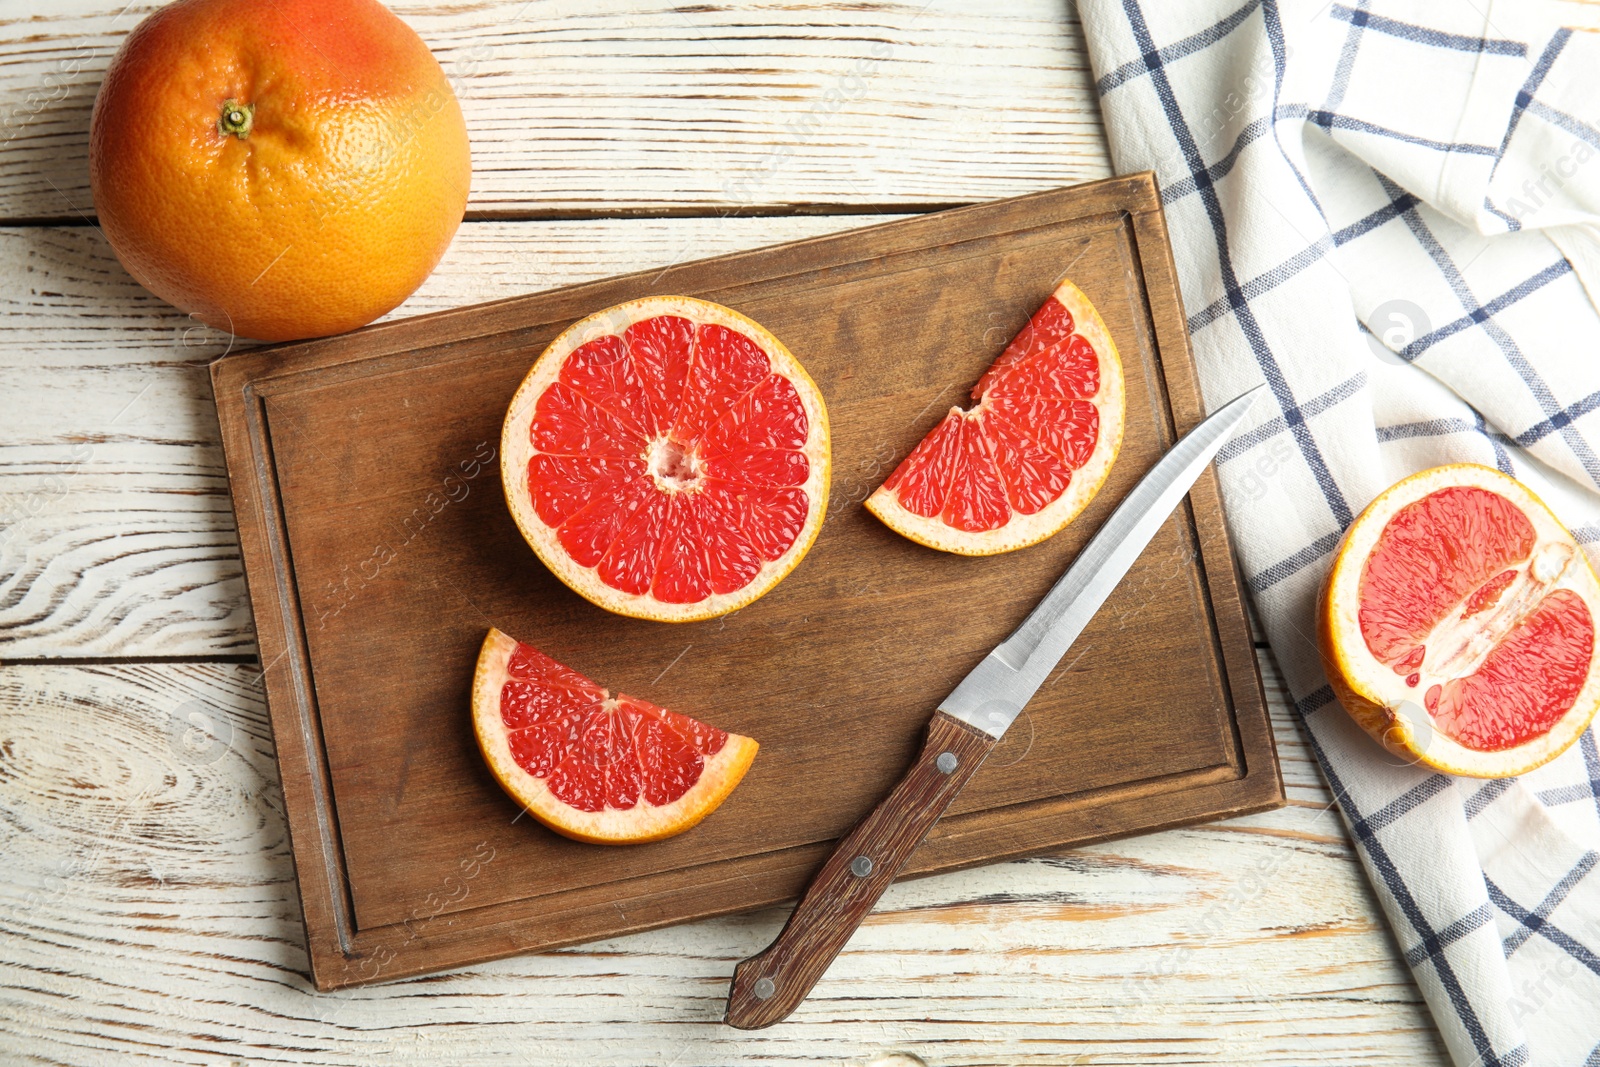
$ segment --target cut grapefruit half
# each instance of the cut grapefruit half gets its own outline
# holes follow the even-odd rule
[[[1517,481],[1491,468],[1459,463],[1431,469],[1402,480],[1371,503],[1347,530],[1323,587],[1318,609],[1318,641],[1328,679],[1340,702],[1364,729],[1395,755],[1449,773],[1477,777],[1506,777],[1524,773],[1556,757],[1584,732],[1600,704],[1600,675],[1595,656],[1595,614],[1600,602],[1600,583],[1574,539],[1537,496]]]
[[[972,391],[973,406],[965,410],[954,406],[868,499],[865,506],[893,530],[928,547],[969,555],[996,554],[1032,545],[1058,532],[1081,512],[1103,483],[1121,445],[1125,407],[1122,365],[1110,333],[1088,298],[1072,282],[1063,282],[982,376]]]
[[[502,434],[502,479],[511,514],[534,552],[559,579],[595,604],[621,615],[664,621],[700,621],[744,607],[770,590],[797,565],[815,539],[826,511],[830,458],[827,416],[821,394],[795,357],[769,331],[732,309],[686,296],[640,298],[590,315],[567,328],[541,354],[511,401]]]
[[[526,811],[552,830],[580,841],[609,844],[643,843],[667,838],[693,827],[718,807],[740,782],[758,751],[758,743],[629,696],[611,693],[528,645],[491,628],[483,644],[477,664],[472,700],[474,728],[481,752],[496,780]]]

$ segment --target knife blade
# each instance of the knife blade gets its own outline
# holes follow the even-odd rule
[[[800,1004],[942,814],[995,746],[1246,414],[1265,386],[1258,386],[1224,405],[1178,441],[1133,488],[1032,612],[961,681],[933,714],[919,757],[887,797],[841,842],[821,867],[782,931],[768,948],[736,965],[724,1021],[738,1029],[760,1029],[782,1020]]]

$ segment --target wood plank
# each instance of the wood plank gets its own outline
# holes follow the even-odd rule
[[[226,337],[192,322],[142,289],[123,271],[96,230],[85,227],[0,228],[0,391],[0,396],[28,398],[9,405],[0,450],[0,657],[186,656],[253,653],[255,647],[206,365],[230,346]],[[877,218],[837,217],[658,219],[466,224],[436,273],[390,319],[549,289],[592,279],[856,227]]]
[[[270,751],[262,706],[238,694],[254,672],[240,666],[165,667],[0,668],[0,844],[13,868],[0,894],[0,1061],[24,1063],[284,1061],[326,1063],[489,1061],[514,1048],[528,1062],[863,1063],[900,1048],[940,1064],[1188,1061],[1442,1063],[1446,1060],[1352,857],[1320,787],[1269,677],[1292,808],[1258,817],[898,886],[836,973],[837,991],[816,1013],[742,1044],[712,1022],[732,963],[778,930],[782,910],[627,938],[587,951],[518,959],[357,996],[311,996]],[[477,147],[477,214],[836,210],[1003,195],[1105,174],[1104,150],[1072,9],[1041,0],[948,17],[941,34],[922,37],[912,4],[659,8],[657,25],[718,26],[744,63],[708,70],[690,33],[638,35],[620,4],[537,3],[538,32],[507,32],[503,67],[475,69],[524,0],[493,4],[455,47],[426,26],[473,19],[468,3],[400,9],[440,52],[450,49]],[[59,253],[29,242],[22,259],[1,245],[0,396],[28,398],[5,414],[23,443],[0,452],[0,656],[203,654],[253,649],[209,401],[198,369],[223,346],[139,293],[101,246],[68,270],[94,280],[75,311]],[[77,220],[90,211],[82,164],[89,100],[124,27],[104,0],[62,0],[46,15],[0,16],[0,217]],[[464,260],[432,309],[559,285],[576,263],[575,281],[667,261],[680,252],[649,226],[616,236],[601,226],[538,231],[553,260],[528,255],[528,229],[512,229],[482,274]],[[170,712],[196,699],[236,727],[226,754],[173,756]],[[892,64],[872,64],[862,92],[844,81],[879,41],[852,21],[898,19]],[[1289,841],[1294,855],[1272,895],[1253,895],[1238,877]],[[692,257],[787,239],[782,231],[717,248],[739,219],[728,219]],[[993,44],[994,36],[1032,19],[1032,37]],[[727,198],[739,177],[754,179],[748,202]],[[216,802],[221,818],[202,823],[194,799]],[[856,224],[825,219],[815,233]],[[133,5],[128,26],[156,4]]]
[[[403,975],[743,910],[793,897],[826,843],[861,818],[905,766],[933,707],[1036,603],[1144,472],[1203,414],[1154,181],[1139,174],[390,324],[363,333],[226,357],[211,366],[276,732],[316,975],[322,989],[369,982],[374,959]],[[499,434],[507,402],[537,352],[582,315],[645,294],[684,292],[731,304],[791,342],[827,399],[834,463],[847,472],[908,452],[940,417],[941,397],[977,379],[1068,272],[1094,303],[1119,354],[1127,408],[1118,460],[1080,520],[1036,547],[982,561],[930,551],[890,532],[845,492],[803,565],[772,593],[728,618],[664,628],[594,608],[535,562],[494,487],[496,442],[514,472],[527,464]],[[1283,799],[1214,476],[1203,475],[1080,638],[1072,665],[1030,702],[1028,719],[912,858],[909,871],[947,870],[1055,847],[1275,806]],[[592,676],[763,742],[763,759],[727,805],[693,833],[634,850],[595,850],[551,834],[527,836],[460,725],[473,659],[492,624]],[[475,881],[472,903],[432,898],[482,851],[504,857]],[[694,656],[657,699],[654,680],[692,645]],[[452,471],[463,492],[430,493]],[[421,909],[436,921],[420,932],[408,920]],[[940,605],[982,604],[984,610],[952,614]]]
[[[800,1012],[772,1030],[746,1035],[716,1023],[734,962],[770,941],[787,913],[778,908],[346,994],[311,992],[271,742],[252,667],[221,665],[0,667],[0,702],[9,710],[0,742],[0,841],[9,865],[0,894],[0,1053],[5,1063],[216,1063],[236,1060],[338,1065],[488,1061],[512,1046],[530,1064],[850,1064],[899,1050],[941,1067],[1083,1063],[1444,1064],[1448,1061],[1296,729],[1271,660],[1264,667],[1291,805],[1278,811],[895,885]],[[191,712],[212,717],[215,745]]]
[[[457,89],[474,145],[473,213],[549,217],[574,214],[762,212],[946,204],[1007,196],[1106,176],[1110,169],[1075,7],[1052,0],[983,5],[897,0],[801,5],[772,0],[747,4],[683,4],[670,0],[444,0],[390,5],[427,40]],[[0,219],[78,220],[92,215],[86,160],[89,114],[104,69],[123,38],[157,3],[78,0],[53,6],[50,14],[0,19]]]

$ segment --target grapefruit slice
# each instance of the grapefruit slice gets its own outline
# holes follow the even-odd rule
[[[1071,282],[1063,282],[982,376],[971,393],[974,405],[966,410],[954,407],[866,501],[866,507],[896,532],[929,547],[969,555],[996,554],[1032,545],[1059,531],[1081,512],[1103,483],[1120,447],[1124,421],[1124,380],[1117,349],[1101,317],[1085,295]]]
[[[1600,673],[1595,656],[1595,620],[1600,584],[1576,541],[1541,501],[1521,483],[1491,468],[1461,463],[1427,470],[1402,480],[1370,503],[1345,534],[1323,588],[1318,610],[1318,641],[1329,680],[1342,705],[1364,729],[1394,754],[1456,775],[1505,778],[1527,772],[1560,754],[1584,732],[1600,704]]]
[[[588,600],[617,614],[663,621],[695,621],[737,610],[768,592],[800,562],[816,536],[826,511],[830,459],[828,422],[821,394],[800,364],[778,339],[747,317],[720,305],[682,296],[640,298],[590,315],[567,328],[541,354],[511,401],[502,434],[502,479],[511,513],[529,545],[555,575]]]
[[[611,693],[533,648],[491,628],[483,644],[477,664],[472,700],[474,727],[481,752],[496,780],[526,811],[552,830],[580,841],[609,844],[643,843],[667,838],[693,827],[718,807],[743,778],[757,752],[758,743],[629,696]]]

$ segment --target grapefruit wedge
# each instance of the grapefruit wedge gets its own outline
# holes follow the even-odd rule
[[[1346,532],[1324,585],[1318,607],[1318,641],[1327,675],[1338,700],[1363,728],[1396,756],[1460,776],[1506,777],[1525,773],[1559,755],[1585,731],[1600,704],[1600,670],[1595,657],[1595,621],[1600,585],[1582,550],[1546,506],[1521,483],[1491,468],[1460,464],[1434,468],[1404,479],[1372,501]]]
[[[1124,380],[1117,349],[1101,317],[1085,295],[1071,282],[1063,282],[982,376],[972,392],[971,408],[954,407],[866,501],[866,507],[894,531],[929,547],[973,556],[1000,553],[1034,544],[1059,531],[1082,511],[1102,485],[1120,448],[1124,421]]]
[[[590,315],[567,328],[541,354],[511,401],[502,435],[502,478],[510,511],[530,547],[557,577],[588,600],[617,614],[663,621],[696,621],[738,610],[768,592],[800,562],[816,536],[826,511],[830,458],[827,416],[821,394],[795,357],[767,329],[731,309],[691,297],[640,298]]]
[[[667,838],[693,827],[718,807],[741,781],[757,752],[758,743],[632,697],[611,693],[528,645],[491,628],[481,648],[473,686],[472,717],[481,752],[497,782],[530,814],[553,831],[581,841],[608,844],[642,843]]]

